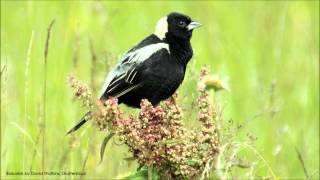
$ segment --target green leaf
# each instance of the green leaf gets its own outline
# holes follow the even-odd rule
[[[164,140],[159,143],[161,144],[181,144],[184,142],[181,140]]]
[[[104,139],[101,145],[100,152],[100,160],[99,164],[101,164],[103,160],[105,150],[106,146],[109,141],[115,134],[116,133],[111,133],[107,135]]]
[[[128,157],[123,159],[126,161],[133,161],[137,158],[132,157]]]
[[[120,179],[127,180],[143,180],[147,179],[148,175],[148,170],[146,169],[142,169],[139,171],[137,171],[133,174],[122,178]]]
[[[156,170],[154,169],[153,168],[152,179],[153,180],[159,180],[160,178]]]
[[[139,171],[143,169],[147,169],[145,166],[141,165],[140,164],[136,171]]]
[[[148,178],[148,171],[150,174],[150,169],[149,169],[145,166],[141,167],[140,167],[137,171],[130,175],[129,176],[121,177],[122,180],[147,180]],[[152,175],[151,178],[153,180],[159,180],[159,176],[157,171],[153,168],[151,168]]]
[[[197,164],[199,162],[191,159],[188,159],[187,162],[188,165],[192,166]]]

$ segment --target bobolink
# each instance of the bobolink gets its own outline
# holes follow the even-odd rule
[[[193,20],[188,16],[174,12],[160,19],[156,26],[155,32],[143,40],[123,55],[120,59],[118,63],[107,76],[101,91],[100,94],[100,99],[105,100],[109,97],[115,97],[118,99],[118,103],[123,103],[129,106],[139,108],[142,99],[148,99],[153,105],[157,105],[162,100],[169,98],[176,90],[183,81],[187,65],[193,54],[193,52],[190,41],[193,29],[200,27],[201,24]],[[86,116],[91,113],[89,111],[80,121],[77,125],[68,132],[68,134],[75,131],[83,125],[86,121]]]

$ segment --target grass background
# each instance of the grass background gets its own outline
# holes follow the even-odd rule
[[[82,170],[85,160],[87,177],[96,178],[114,178],[135,171],[136,163],[128,163],[122,160],[130,155],[125,147],[111,142],[107,147],[104,162],[99,165],[99,146],[105,134],[90,126],[83,128],[72,138],[65,136],[66,131],[76,122],[85,111],[77,102],[72,100],[72,93],[66,82],[66,76],[72,72],[76,72],[78,78],[99,90],[109,67],[115,64],[117,57],[148,35],[153,32],[157,20],[172,11],[184,12],[205,25],[194,32],[192,40],[195,56],[189,65],[186,79],[178,91],[185,107],[191,103],[196,93],[196,74],[203,65],[209,65],[212,73],[229,77],[232,91],[219,93],[219,101],[224,107],[224,118],[244,126],[237,137],[240,142],[249,133],[258,138],[255,147],[271,166],[277,176],[284,179],[305,177],[302,166],[298,158],[295,147],[300,151],[309,175],[313,174],[312,178],[319,178],[319,111],[319,1],[282,1],[274,2],[252,1],[222,1],[180,2],[176,1],[156,2],[133,1],[119,2],[108,1],[104,2],[94,1],[90,2],[30,1],[1,1],[1,94],[1,178],[8,179],[40,178],[42,176],[7,176],[5,172],[43,171],[67,171],[78,172]],[[51,33],[47,65],[46,107],[44,153],[42,149],[42,139],[41,124],[43,120],[44,60],[44,46],[47,34],[47,28],[53,18],[55,21]],[[92,61],[90,46],[90,39],[97,58],[96,62]],[[267,174],[262,167],[256,170],[256,176]],[[194,123],[186,117],[185,124],[190,125]],[[80,176],[58,176],[62,179]],[[46,177],[56,179],[56,175]]]

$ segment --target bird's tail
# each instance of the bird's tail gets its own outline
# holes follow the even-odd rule
[[[92,113],[90,111],[86,113],[80,120],[72,129],[67,132],[67,135],[74,132],[80,128],[81,126],[87,122],[87,117]]]

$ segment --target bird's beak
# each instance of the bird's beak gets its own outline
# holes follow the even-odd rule
[[[202,26],[203,25],[198,22],[194,21],[192,21],[187,27],[187,28],[189,31]]]

